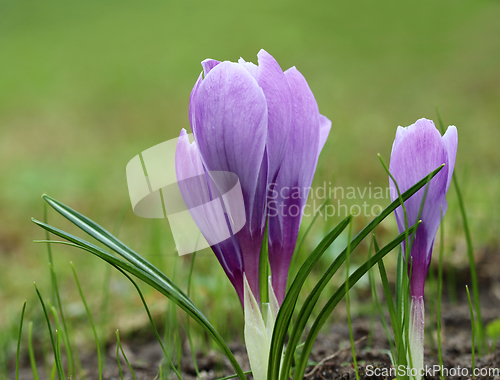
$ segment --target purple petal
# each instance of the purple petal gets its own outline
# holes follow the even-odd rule
[[[320,115],[319,120],[320,124],[319,141],[319,152],[321,152],[324,146],[329,135],[331,129],[332,123],[328,118],[322,115]]]
[[[262,219],[263,208],[260,199],[265,192],[265,182],[259,181],[264,154],[267,135],[267,103],[263,92],[255,80],[245,68],[238,64],[229,62],[222,62],[211,70],[198,88],[195,106],[195,138],[198,144],[203,162],[208,172],[223,171],[234,173],[239,177],[244,200],[247,223],[243,229],[237,234],[244,258],[244,268],[251,287],[255,294],[259,294],[258,289],[258,277],[249,272],[256,270],[258,274],[258,259],[262,237]],[[253,268],[256,260],[257,268]]]
[[[194,105],[196,102],[196,97],[197,91],[202,81],[203,72],[202,74],[201,72],[191,92],[189,102],[189,119],[191,127],[192,132],[194,133],[195,129],[195,120],[194,113],[195,115]]]
[[[242,58],[240,57],[237,63],[241,65],[257,80],[259,68],[258,66],[251,62],[247,62]]]
[[[206,172],[203,166],[196,143],[190,143],[186,132],[183,128],[178,141],[175,161],[178,184],[183,199],[193,219],[207,241],[216,241],[211,247],[227,276],[233,285],[242,303],[243,303],[243,260],[238,241],[234,235],[223,241],[214,237],[220,235],[220,229],[224,227],[229,230],[229,221],[221,224],[219,215],[214,215],[214,208],[209,205],[217,192],[217,188],[210,188]]]
[[[328,122],[320,117],[317,104],[311,91],[305,79],[294,67],[284,72],[292,94],[292,127],[284,158],[276,180],[276,186],[270,197],[269,206],[268,240],[269,244],[269,259],[271,267],[273,287],[280,304],[285,296],[289,264],[294,250],[301,221],[308,194],[308,190],[312,182],[320,150],[320,143],[324,144],[325,138],[330,127]],[[320,118],[323,126],[323,135],[320,129]]]
[[[285,151],[291,126],[292,109],[290,88],[286,77],[278,63],[269,53],[262,49],[258,54],[258,72],[257,79],[258,85],[262,88],[267,102],[268,114],[268,128],[267,141],[266,145],[268,158],[268,184],[274,181],[280,167]]]
[[[202,68],[203,66],[204,76],[206,77],[212,69],[216,66],[222,62],[212,59],[205,59],[205,60],[201,62]]]
[[[442,138],[446,148],[448,155],[448,177],[446,189],[448,190],[450,185],[455,165],[458,143],[458,134],[457,130],[455,126],[449,126]]]

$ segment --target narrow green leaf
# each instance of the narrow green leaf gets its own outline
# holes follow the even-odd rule
[[[479,354],[482,355],[483,351],[486,347],[486,342],[482,317],[479,299],[479,288],[476,268],[474,256],[474,252],[471,235],[468,223],[468,219],[463,198],[459,184],[454,172],[452,178],[458,201],[463,224],[467,247],[467,251],[471,277],[473,297],[474,306],[477,317],[478,342]],[[436,109],[441,133],[445,133],[445,128],[438,108]]]
[[[61,300],[53,259],[52,251],[50,243],[47,243],[47,250],[49,261],[50,274],[51,276],[52,292],[54,299],[54,304],[59,308],[59,312],[61,316],[62,324],[60,329],[65,346],[66,352],[68,359],[68,371],[70,377],[76,377],[75,366],[75,359],[73,355],[73,351],[69,340],[68,333],[68,329],[67,325],[64,311]],[[48,223],[47,203],[44,203],[44,222]],[[50,234],[46,229],[45,233],[47,242],[50,240]]]
[[[70,264],[77,286],[80,295],[90,322],[92,329],[96,345],[98,361],[98,367],[99,379],[102,380],[102,366],[100,349],[100,345],[96,328],[94,323],[93,318],[87,303],[79,281],[76,271],[72,262]]]
[[[404,352],[403,347],[403,339],[402,335],[401,330],[400,320],[398,319],[392,296],[389,284],[385,267],[383,260],[379,260],[378,265],[379,271],[382,282],[383,287],[384,295],[389,313],[394,338],[396,347],[396,354],[395,358],[398,358],[398,365],[405,364],[400,362],[400,360],[404,360],[405,356],[404,354],[402,359],[398,353]],[[373,238],[375,250],[377,252],[379,251],[379,247],[375,237]]]
[[[345,260],[347,249],[345,249],[335,260],[330,266],[318,282],[306,300],[300,311],[290,336],[283,363],[280,380],[286,380],[287,374],[290,370],[294,351],[306,326],[307,321],[313,310],[323,290]],[[290,290],[286,296],[281,308],[283,309],[289,295],[290,297],[290,305],[287,305],[287,311],[282,313],[287,315],[285,327],[280,326],[280,331],[275,328],[272,345],[277,345],[271,348],[271,355],[273,355],[270,361],[271,368],[268,373],[269,380],[277,380],[280,366],[281,358],[276,349],[279,343],[282,348],[290,319],[294,309],[297,297],[289,294]],[[395,200],[366,226],[362,231],[358,233],[350,243],[353,251],[366,236],[400,205],[400,199]],[[442,165],[411,187],[401,195],[402,202],[404,202],[424,186],[442,169],[444,165]],[[309,258],[302,266],[310,265]],[[274,335],[276,335],[276,344],[274,341]],[[320,244],[324,244],[325,238]],[[282,311],[282,309],[278,315],[279,318]]]
[[[305,240],[316,220],[330,200],[331,196],[330,191],[328,195],[326,198],[319,207],[314,214],[312,219],[305,231],[302,235],[299,242],[296,246],[292,258],[291,262],[290,267],[291,268],[295,267],[296,262],[300,252],[303,244]]]
[[[122,347],[119,335],[119,330],[116,330],[117,344],[117,357],[118,365],[121,377],[122,378],[123,378],[123,374],[122,374],[120,362],[119,357],[119,353],[120,351],[125,360],[130,370],[134,380],[136,380],[135,372],[134,371]]]
[[[441,319],[441,310],[442,290],[443,280],[442,282],[443,272],[444,246],[444,224],[442,223],[440,227],[440,241],[439,254],[438,277],[437,304],[437,311],[436,315],[437,323],[437,336],[438,356],[440,368],[444,368],[443,354],[442,350],[441,329],[442,320]],[[440,371],[441,380],[445,380],[443,373],[443,371]]]
[[[277,379],[279,375],[280,366],[285,338],[287,333],[295,306],[303,284],[317,262],[328,248],[349,224],[352,219],[350,214],[330,232],[320,243],[307,259],[301,267],[286,294],[277,316],[271,342],[270,354],[268,372],[268,379]],[[294,351],[287,348],[281,375],[284,376],[289,372]]]
[[[20,324],[18,338],[16,354],[16,380],[20,379],[19,378],[19,368],[20,348],[22,335],[22,331],[26,306],[27,301],[24,301],[20,320]]]
[[[321,328],[338,303],[346,293],[346,283],[344,282],[329,300],[320,312],[309,332],[304,345],[301,356],[295,370],[294,379],[302,379],[304,375],[305,370],[313,344]],[[349,289],[374,265],[402,242],[405,238],[405,231],[384,247],[356,270],[349,278],[347,284]],[[411,227],[409,233],[414,232],[420,223],[419,221],[418,223]]]
[[[473,308],[469,291],[468,287],[466,284],[466,289],[468,300],[470,312],[471,322],[471,346],[472,366],[472,370],[474,373],[475,369],[475,345],[476,327]]]
[[[123,274],[133,285],[137,291],[140,297],[144,307],[149,319],[151,325],[154,331],[158,341],[170,365],[179,379],[182,380],[182,376],[174,364],[167,352],[159,333],[154,322],[144,297],[138,285],[125,271],[118,267],[114,266],[117,270]]]
[[[137,267],[126,261],[110,254],[95,245],[68,233],[32,218],[33,222],[52,233],[69,241],[70,242],[59,242],[51,241],[51,243],[56,243],[68,245],[82,249],[92,254],[113,265],[117,266],[147,283],[178,305],[186,312],[216,341],[230,361],[233,367],[238,374],[241,380],[244,380],[244,374],[229,348],[220,335],[201,312],[196,307],[192,302],[182,291],[177,292],[176,289],[170,286],[171,281],[166,282],[151,272],[146,270],[141,267]],[[47,241],[37,241],[41,243]]]
[[[352,324],[350,308],[349,285],[349,269],[351,249],[350,244],[351,239],[352,235],[352,221],[349,227],[348,242],[346,258],[345,263],[346,261],[346,270],[345,289],[346,305],[348,324],[349,333],[353,363],[355,371],[356,376],[356,380],[359,380],[359,369],[358,369],[356,353],[355,348],[354,336],[352,328]]]
[[[54,365],[57,370],[58,379],[61,380],[63,379],[63,373],[61,361],[59,356],[53,334],[52,329],[46,307],[42,297],[35,283],[34,284],[35,290],[42,306],[49,333],[52,346],[54,355]]]
[[[31,369],[32,369],[33,380],[39,380],[39,378],[37,370],[36,361],[33,347],[32,334],[33,326],[33,322],[29,321],[28,338],[28,346]]]

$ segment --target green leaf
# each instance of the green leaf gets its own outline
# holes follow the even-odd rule
[[[290,370],[293,357],[293,352],[299,341],[305,328],[307,322],[323,290],[345,260],[347,252],[347,247],[335,260],[330,266],[310,293],[300,311],[290,336],[283,363],[280,378],[282,380],[286,380],[287,374]],[[396,199],[376,217],[360,232],[354,238],[350,243],[351,251],[355,249],[366,236],[400,205],[400,199]],[[444,166],[442,165],[411,187],[401,195],[402,202],[404,202],[429,182]],[[277,380],[280,366],[280,356],[271,347],[271,351],[272,359],[270,363],[273,367],[268,376],[269,380]],[[287,311],[290,315],[284,328],[280,326],[281,330],[277,332],[277,343],[283,344],[284,340],[295,304],[297,298],[292,300],[291,311]],[[288,293],[283,303],[282,309],[289,295]],[[309,262],[309,258],[304,264],[303,267]]]
[[[348,216],[331,231],[320,243],[303,264],[300,269],[286,294],[277,316],[272,338],[270,351],[268,375],[268,379],[277,379],[279,374],[280,366],[285,338],[287,333],[295,306],[302,287],[306,279],[312,270],[314,266],[328,248],[349,224],[353,216]],[[288,359],[291,365],[291,357]]]
[[[312,349],[313,344],[320,330],[338,303],[346,293],[346,290],[351,288],[368,270],[403,241],[405,240],[405,231],[379,251],[362,265],[342,284],[328,301],[319,314],[310,330],[305,342],[300,359],[296,366],[295,370],[294,379],[302,379],[307,365],[309,355]],[[421,222],[419,222],[411,227],[408,232],[413,233]]]
[[[71,243],[61,242],[68,245],[80,248],[97,256],[107,262],[120,268],[142,280],[157,290],[175,303],[191,316],[217,343],[228,358],[241,380],[245,379],[244,374],[229,348],[220,335],[201,312],[193,303],[167,276],[162,273],[161,276],[157,274],[158,269],[153,270],[154,266],[127,247],[121,242],[95,223],[87,218],[82,216],[75,211],[57,201],[53,200],[49,204],[56,206],[58,211],[82,229],[98,240],[112,249],[117,253],[130,260],[129,262],[112,255],[95,245],[73,235],[37,220],[32,218],[33,222],[52,233],[69,241]]]

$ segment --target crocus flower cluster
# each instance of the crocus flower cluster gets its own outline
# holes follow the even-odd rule
[[[204,174],[209,180],[196,186],[179,186],[185,203],[195,203],[201,192],[213,197],[220,183],[212,173],[234,173],[239,179],[244,203],[245,225],[228,239],[211,246],[244,305],[244,276],[257,302],[260,306],[259,275],[259,259],[266,223],[268,227],[269,260],[271,268],[272,285],[279,304],[284,300],[289,265],[294,250],[308,192],[316,168],[317,160],[331,128],[331,122],[320,114],[314,97],[305,79],[295,67],[283,71],[275,59],[263,49],[258,54],[258,65],[240,59],[237,63],[207,59],[202,62],[203,71],[200,75],[190,95],[189,118],[195,141],[190,144],[186,131],[182,130],[176,153],[176,172],[178,180]],[[208,216],[193,212],[191,214],[197,225],[203,225]],[[280,212],[269,216],[267,210],[271,200]],[[298,196],[290,196],[294,188]],[[295,212],[288,212],[293,207]]]
[[[442,137],[431,120],[421,119],[406,128],[398,127],[395,140],[393,144],[389,169],[397,183],[401,193],[407,190],[428,174],[443,164],[446,165],[428,184],[405,202],[408,226],[414,225],[418,220],[422,221],[415,234],[409,239],[411,252],[406,252],[406,241],[403,245],[405,260],[409,268],[411,301],[410,318],[410,344],[411,360],[414,368],[419,372],[423,365],[424,311],[424,285],[429,267],[436,234],[442,219],[447,210],[446,194],[450,185],[454,169],[458,140],[457,130],[455,126],[449,126],[446,132]],[[400,205],[395,212],[398,229],[401,234],[406,229],[404,211]],[[391,200],[398,199],[398,194],[394,182],[390,179]]]

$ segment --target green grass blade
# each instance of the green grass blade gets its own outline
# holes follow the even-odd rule
[[[390,349],[390,355],[393,366],[397,364],[393,360],[396,356],[396,352],[392,336],[391,336],[381,303],[378,297],[375,286],[375,279],[372,275],[370,279],[371,285],[373,292],[373,296],[375,303],[375,308],[379,315],[380,320],[389,343]],[[370,271],[374,270],[372,268]]]
[[[227,380],[232,379],[238,377],[236,376],[238,375],[234,374],[232,375],[231,375],[217,379],[218,380]],[[244,373],[245,375],[250,374],[252,374],[252,372],[250,369],[249,371],[245,371]]]
[[[202,379],[201,378],[197,362],[196,355],[193,343],[190,321],[190,317],[187,317],[186,322],[186,332],[188,339],[194,368],[198,379]],[[187,296],[190,297],[191,295],[192,276],[197,252],[194,252],[192,257],[188,274],[187,292]]]
[[[349,283],[349,266],[351,250],[350,243],[352,235],[352,221],[349,226],[348,241],[347,251],[346,258],[345,263],[346,261],[346,270],[345,289],[346,305],[348,325],[350,341],[351,346],[351,350],[356,377],[356,380],[359,380],[359,372],[357,364],[357,359],[356,355],[354,337],[352,327],[352,323],[350,310]]]
[[[475,369],[475,343],[476,329],[476,325],[474,316],[474,312],[468,287],[466,284],[466,289],[468,300],[470,312],[471,320],[471,344],[472,366],[472,370],[474,373]]]
[[[277,316],[273,333],[270,350],[270,354],[268,372],[268,378],[273,379],[277,379],[279,375],[280,363],[285,339],[296,303],[300,292],[305,281],[315,265],[327,249],[349,224],[353,216],[348,216],[331,231],[320,243],[303,264],[300,269],[286,294]],[[296,344],[292,350],[287,349],[283,364],[282,375],[289,372]]]
[[[74,210],[58,201],[46,195],[42,196],[56,211],[83,231],[97,240],[139,268],[145,271],[155,275],[160,278],[181,296],[184,296],[186,302],[191,302],[178,286],[174,283],[161,271],[149,262],[127,246],[98,224]]]
[[[376,288],[374,276],[373,272],[373,268],[368,271],[369,282],[370,286],[370,294],[371,304],[372,308],[370,312],[370,319],[368,336],[366,346],[368,349],[372,349],[374,330],[375,316],[377,311],[376,292]],[[373,238],[369,244],[367,252],[367,260],[370,259],[373,247]]]
[[[120,355],[119,333],[119,330],[116,330],[117,343],[116,348],[116,354],[117,364],[121,380],[124,380],[123,373],[121,368]],[[161,373],[161,364],[160,366],[160,375]]]
[[[144,297],[139,287],[135,281],[124,271],[118,267],[114,267],[123,274],[133,285],[137,291],[140,297],[146,312],[151,325],[154,331],[158,341],[170,365],[179,379],[182,380],[182,376],[175,366],[173,362],[167,352],[159,333],[154,322]]]
[[[91,243],[32,218],[34,223],[54,234],[68,240],[68,242],[57,242],[82,249],[96,256],[109,263],[117,266],[147,283],[178,305],[194,319],[216,342],[228,358],[241,380],[244,380],[244,374],[229,348],[220,335],[201,312],[183,292],[177,292],[176,288],[170,286],[171,280],[167,282],[157,276],[152,272],[144,270],[143,267],[137,267],[124,260],[112,255]]]
[[[346,293],[346,283],[343,283],[337,290],[320,312],[309,332],[304,345],[301,356],[295,370],[294,379],[302,379],[304,375],[305,370],[313,344],[321,328],[338,303]],[[407,232],[405,231],[392,241],[380,250],[373,256],[356,270],[349,278],[347,284],[349,289],[374,265],[403,241],[404,241]],[[411,227],[409,233],[414,232],[420,223],[419,221],[418,223]]]
[[[22,331],[26,306],[27,301],[24,301],[20,321],[19,331],[17,344],[16,357],[16,380],[20,379],[19,378],[19,370],[20,352],[20,348],[22,335]]]
[[[102,363],[101,358],[100,345],[96,328],[93,319],[92,315],[89,308],[83,292],[77,275],[76,271],[72,262],[70,264],[75,280],[78,290],[86,311],[88,317],[91,325],[96,345],[98,359],[98,363],[99,379],[102,380]]]
[[[59,291],[57,278],[54,265],[51,244],[47,242],[47,250],[48,254],[52,288],[52,293],[54,300],[54,304],[58,307],[62,322],[62,326],[60,330],[62,334],[62,338],[65,344],[66,353],[68,358],[68,371],[70,377],[76,377],[75,368],[75,359],[73,355],[73,351],[69,340],[68,333],[68,329]],[[44,203],[44,222],[48,224],[48,218],[47,205],[48,204]],[[46,229],[45,233],[47,241],[50,241],[50,234]]]
[[[268,248],[267,225],[265,229],[260,251],[259,266],[259,278],[260,300],[261,304],[269,302],[269,297],[268,280],[270,269]]]
[[[479,288],[476,267],[474,257],[474,251],[469,227],[468,223],[468,219],[463,198],[459,184],[454,172],[452,179],[457,196],[460,212],[462,217],[464,232],[466,240],[468,258],[471,276],[472,287],[474,306],[477,318],[478,342],[479,354],[482,355],[483,351],[486,347],[486,343],[483,323],[479,299]],[[439,110],[436,109],[441,132],[445,133],[444,125]]]
[[[29,321],[28,336],[28,346],[31,369],[32,369],[33,380],[39,380],[38,372],[37,369],[36,362],[33,345],[32,336],[33,326],[33,322]]]
[[[314,214],[312,219],[305,231],[302,235],[298,244],[297,244],[293,254],[291,262],[290,267],[291,268],[295,267],[296,262],[305,240],[315,222],[322,211],[331,199],[331,194],[329,193],[327,197],[322,203],[318,209]]]
[[[335,259],[335,260],[326,271],[307,298],[299,313],[298,317],[294,325],[285,353],[280,380],[285,380],[288,372],[290,371],[293,354],[303,332],[305,328],[307,321],[313,310],[323,290],[345,260],[347,248]],[[400,205],[401,200],[404,202],[429,182],[443,167],[443,164],[411,187],[401,195],[401,199],[395,200],[376,217],[361,231],[350,242],[353,251],[366,236]],[[279,372],[281,357],[281,353],[276,351],[279,343],[280,350],[284,342],[290,319],[294,309],[297,296],[290,295],[290,305],[286,304],[287,310],[283,312],[284,318],[286,315],[286,323],[285,327],[275,325],[275,330],[273,334],[273,340],[271,344],[271,356],[269,362],[272,367],[268,372],[268,378],[271,380],[276,380]],[[290,292],[291,288],[288,292],[278,315],[279,319]],[[308,261],[302,266],[305,267]],[[275,333],[276,335],[276,344],[275,341]]]
[[[35,290],[42,306],[43,311],[47,325],[54,354],[54,365],[56,368],[57,375],[59,380],[63,380],[63,372],[62,367],[61,360],[58,354],[57,348],[49,318],[44,301],[35,283],[34,284]]]
[[[130,370],[134,380],[136,380],[135,372],[134,372],[133,368],[130,363],[123,349],[119,336],[119,330],[116,330],[117,344],[117,355],[118,365],[120,369],[120,375],[121,375],[123,379],[123,376],[121,371],[121,367],[119,361],[119,357],[118,348],[124,358]]]
[[[402,329],[401,319],[399,318],[395,308],[389,284],[385,267],[383,260],[379,260],[378,265],[379,271],[383,287],[384,295],[389,313],[395,343],[396,347],[396,356],[393,357],[397,360],[397,365],[405,365],[406,359],[405,350],[403,349],[404,345],[401,328]],[[379,251],[379,246],[375,237],[373,237],[374,245],[376,253]],[[401,260],[401,255],[398,255],[398,260]]]
[[[438,274],[437,307],[436,311],[437,327],[437,337],[438,357],[440,368],[444,367],[442,347],[441,332],[441,326],[442,322],[441,317],[441,310],[442,290],[443,280],[442,282],[443,272],[444,246],[444,226],[445,225],[441,224],[440,229],[440,240],[439,255]],[[441,380],[445,380],[444,376],[442,371],[440,371]]]

